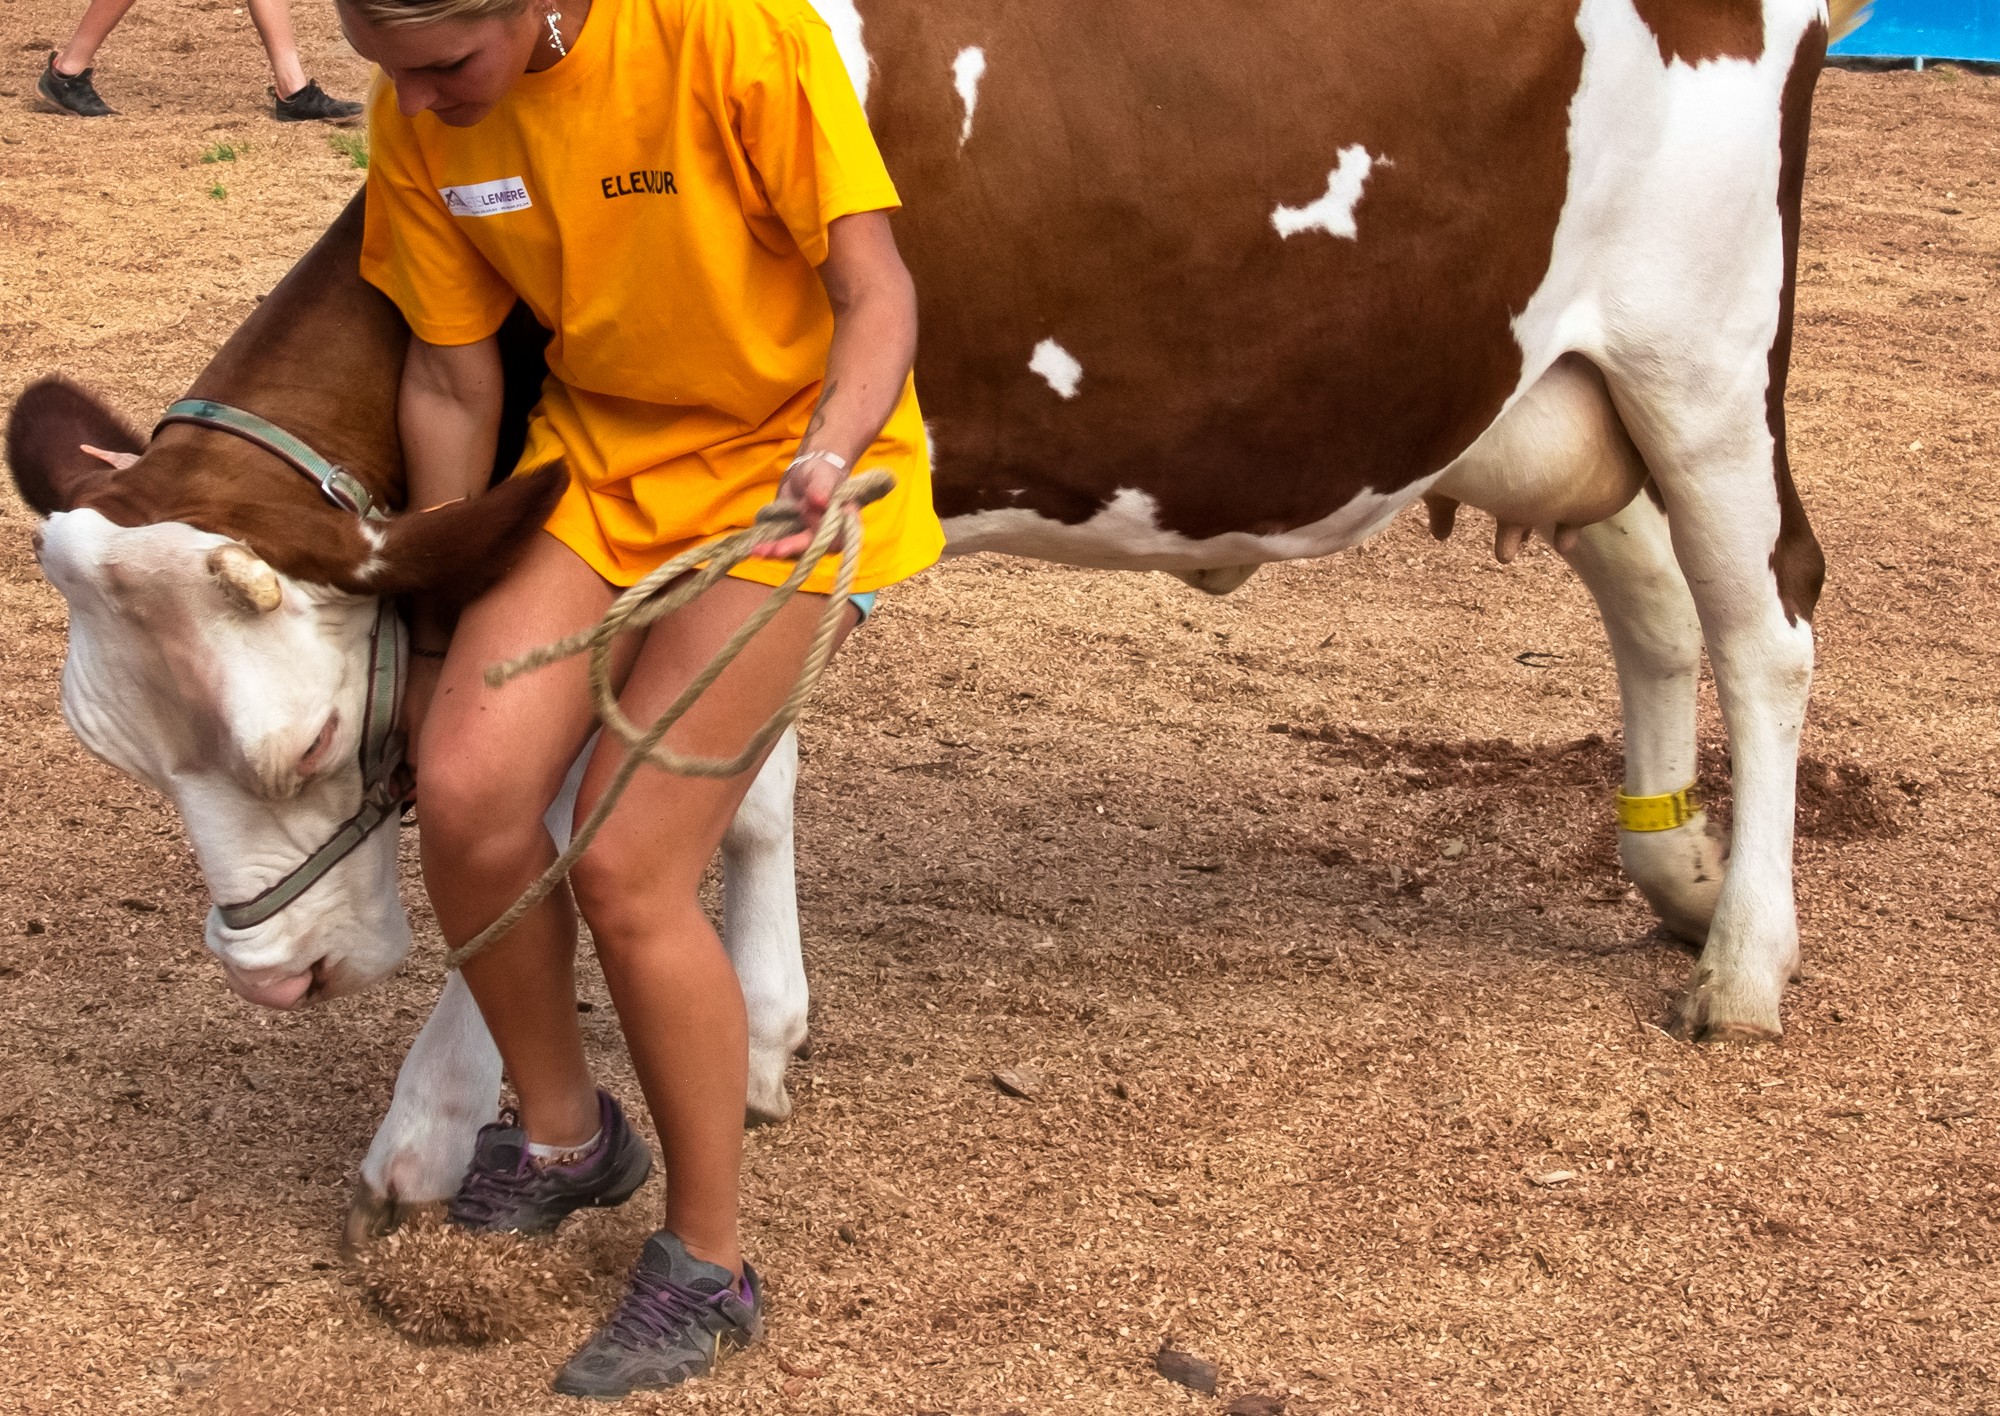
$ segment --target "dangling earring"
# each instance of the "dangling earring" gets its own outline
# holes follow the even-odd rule
[[[550,43],[560,59],[566,57],[567,51],[559,29],[559,22],[562,18],[561,11],[545,11],[545,19]]]

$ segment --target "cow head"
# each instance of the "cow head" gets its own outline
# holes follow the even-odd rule
[[[136,507],[138,438],[75,386],[49,379],[28,389],[8,420],[8,453],[16,485],[42,520],[33,535],[37,559],[70,608],[69,641],[60,697],[65,718],[89,751],[168,796],[182,817],[211,896],[220,903],[251,900],[293,870],[357,810],[364,791],[358,753],[369,681],[369,644],[380,595],[447,588],[468,597],[491,583],[540,524],[561,489],[563,475],[518,479],[474,501],[357,530],[357,518],[327,504],[322,525],[297,528],[319,543],[299,564],[324,565],[326,544],[347,536],[357,545],[349,564],[316,580],[286,572],[283,548],[255,547],[228,533],[228,514],[149,520]],[[295,901],[259,926],[233,930],[211,909],[205,934],[233,989],[255,1002],[280,1009],[365,988],[396,968],[410,943],[396,879],[396,830],[380,829]]]

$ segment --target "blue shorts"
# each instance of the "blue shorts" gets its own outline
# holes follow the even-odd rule
[[[864,592],[849,596],[850,602],[860,615],[856,628],[865,624],[874,611],[879,592]]]

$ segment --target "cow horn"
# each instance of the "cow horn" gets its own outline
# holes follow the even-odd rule
[[[245,545],[234,542],[226,542],[212,549],[207,559],[207,567],[227,596],[244,609],[254,613],[266,613],[278,608],[283,594],[276,572]]]

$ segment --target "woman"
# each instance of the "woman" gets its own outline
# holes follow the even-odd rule
[[[363,105],[329,95],[303,72],[294,37],[287,0],[247,0],[251,18],[267,53],[275,83],[267,90],[273,102],[273,116],[280,122],[323,121],[343,126],[359,117]],[[51,53],[37,84],[38,93],[54,107],[83,118],[116,115],[95,89],[93,60],[99,48],[136,0],[91,0],[67,44]]]
[[[859,592],[912,576],[942,550],[911,371],[916,329],[914,295],[885,216],[898,202],[827,28],[800,0],[541,0],[339,0],[350,41],[384,72],[373,98],[364,275],[398,303],[414,331],[399,407],[414,508],[478,494],[494,448],[502,379],[494,334],[518,295],[552,331],[547,380],[518,470],[566,462],[572,481],[542,534],[494,589],[465,609],[449,639],[421,612],[413,643],[438,673],[417,749],[425,878],[446,938],[462,943],[503,911],[554,855],[540,818],[592,728],[582,659],[487,688],[484,667],[594,623],[617,593],[694,540],[746,524],[774,495],[799,504],[814,524],[850,468],[890,468],[899,489],[866,511]],[[485,1128],[452,1217],[471,1228],[546,1231],[577,1207],[621,1203],[644,1179],[651,1160],[614,1101],[592,1084],[576,1023],[572,967],[577,911],[588,923],[661,1144],[668,1181],[664,1227],[647,1242],[626,1299],[555,1380],[558,1392],[603,1397],[681,1382],[760,1331],[758,1285],[738,1246],[737,1189],[747,1070],[746,1018],[734,973],[696,898],[699,881],[751,779],[689,780],[645,770],[560,893],[464,969],[499,1048],[519,1100],[518,1116]],[[736,751],[793,685],[833,577],[827,562],[676,728],[668,745],[716,756]],[[657,716],[790,567],[758,559],[626,648],[620,701],[637,721]],[[586,814],[619,762],[605,747],[588,763],[577,810]],[[771,558],[798,554],[804,534],[759,549]]]

